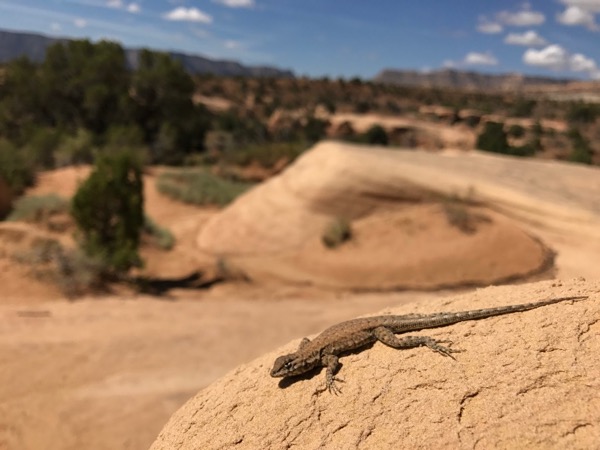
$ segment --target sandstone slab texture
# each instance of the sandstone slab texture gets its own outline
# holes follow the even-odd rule
[[[257,282],[276,280],[292,284],[349,289],[440,289],[445,287],[484,286],[544,274],[552,265],[551,253],[537,230],[528,230],[516,217],[528,223],[543,223],[545,227],[557,220],[571,222],[592,229],[600,229],[600,206],[594,201],[586,203],[559,182],[561,172],[566,172],[579,182],[585,178],[585,193],[600,192],[600,186],[596,186],[600,172],[564,164],[548,165],[542,162],[522,170],[523,159],[506,160],[478,154],[435,154],[377,148],[327,141],[316,145],[282,173],[254,188],[207,222],[198,235],[197,244],[201,251],[223,259]],[[352,238],[334,251],[324,246],[321,240],[326,230],[340,218],[351,224]],[[591,239],[600,243],[596,230]]]
[[[428,448],[581,449],[598,448],[600,438],[600,283],[576,279],[568,281],[547,281],[518,286],[490,287],[466,294],[406,305],[382,312],[398,314],[464,310],[536,301],[551,297],[589,295],[586,301],[560,303],[530,311],[413,333],[454,341],[454,347],[462,350],[453,361],[425,348],[398,351],[376,342],[373,348],[341,358],[342,394],[335,396],[324,390],[324,370],[282,386],[268,374],[275,357],[295,350],[301,338],[248,364],[239,367],[200,392],[171,417],[150,450],[235,449],[351,449]]]

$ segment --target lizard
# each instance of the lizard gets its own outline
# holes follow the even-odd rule
[[[300,375],[320,367],[326,367],[326,389],[331,393],[337,394],[342,392],[335,383],[342,380],[335,377],[339,367],[339,357],[351,352],[358,351],[371,346],[377,341],[396,349],[404,349],[425,346],[443,355],[456,359],[451,355],[461,351],[440,345],[444,343],[451,345],[452,341],[438,340],[424,336],[409,336],[397,337],[396,334],[446,326],[465,321],[478,320],[501,315],[526,311],[569,300],[574,301],[586,299],[588,296],[575,296],[549,299],[537,302],[491,308],[454,312],[443,312],[427,314],[387,315],[359,318],[339,323],[328,328],[311,341],[307,338],[303,338],[296,352],[280,356],[275,361],[270,376],[277,378],[285,378]]]

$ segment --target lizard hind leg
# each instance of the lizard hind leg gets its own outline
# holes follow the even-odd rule
[[[460,350],[453,349],[439,344],[446,343],[452,344],[452,341],[442,340],[436,340],[430,337],[424,336],[406,336],[399,338],[390,330],[383,326],[374,329],[374,333],[377,339],[384,344],[397,349],[404,349],[413,348],[421,346],[425,346],[445,356],[449,356],[453,359],[452,353],[460,352]]]

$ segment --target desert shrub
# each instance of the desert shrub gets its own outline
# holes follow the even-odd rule
[[[583,137],[578,129],[572,128],[574,129],[569,130],[568,135],[571,141],[572,145],[572,150],[568,158],[570,161],[575,162],[587,164],[592,164],[593,160],[592,161],[593,152],[591,148],[587,139]]]
[[[382,126],[378,125],[372,125],[367,131],[364,136],[365,141],[369,144],[387,146],[389,141],[388,135],[386,131]]]
[[[567,114],[567,120],[572,123],[582,124],[591,123],[595,122],[596,118],[600,115],[600,105],[591,104],[587,103],[580,102],[572,104]]]
[[[520,98],[515,103],[511,112],[511,115],[517,117],[530,117],[532,114],[537,102],[532,99],[528,99]]]
[[[27,155],[28,160],[37,167],[45,169],[51,169],[55,167],[55,153],[58,148],[62,138],[61,132],[57,129],[49,127],[38,127],[33,130],[27,139],[23,150]]]
[[[35,180],[35,170],[33,165],[29,164],[25,157],[24,152],[16,148],[13,144],[6,140],[0,138],[0,178],[4,180],[10,189],[13,195],[18,195],[22,193],[26,187],[31,186]]]
[[[476,147],[482,150],[497,153],[507,154],[510,153],[510,147],[507,140],[507,136],[504,130],[504,124],[496,122],[486,122],[484,129],[477,139]]]
[[[203,205],[226,205],[250,188],[252,185],[248,183],[236,182],[223,179],[203,169],[183,169],[176,171],[170,171],[162,173],[157,180],[157,189],[162,193],[177,200],[192,204]]]
[[[318,141],[322,139],[326,136],[326,131],[330,125],[330,121],[323,120],[313,117],[309,117],[306,123],[303,128],[303,133],[305,138],[309,143],[313,143]]]
[[[515,124],[509,128],[508,133],[511,136],[517,138],[523,137],[525,134],[525,129],[521,125]]]
[[[250,144],[236,150],[227,156],[227,163],[245,166],[255,162],[266,168],[270,168],[283,159],[289,162],[294,160],[306,150],[307,144],[300,141],[298,142],[274,142],[258,144]]]
[[[144,216],[144,226],[143,231],[152,237],[160,249],[167,250],[172,249],[175,243],[175,239],[172,233],[167,229],[158,225],[158,224],[148,216]]]
[[[491,220],[485,215],[475,213],[470,210],[468,204],[464,202],[452,199],[450,199],[442,204],[443,210],[449,225],[458,229],[465,234],[471,234],[477,231],[477,226],[483,222],[490,222]]]
[[[55,194],[38,196],[25,196],[18,199],[15,203],[12,211],[6,220],[13,221],[41,222],[46,220],[54,214],[65,213],[69,211],[70,205],[68,200]]]
[[[54,266],[53,273],[55,281],[63,293],[70,298],[75,298],[87,294],[100,292],[106,290],[106,286],[104,282],[106,270],[105,262],[99,256],[93,257],[79,250],[62,250],[54,255]]]
[[[94,293],[104,290],[103,275],[105,268],[102,261],[98,258],[92,258],[77,249],[67,249],[55,239],[42,238],[35,241],[29,249],[11,254],[12,259],[31,268],[31,274],[37,278],[57,285],[64,295],[71,299],[86,294]]]
[[[322,243],[328,248],[335,248],[339,246],[350,239],[351,239],[352,235],[351,225],[349,221],[343,218],[334,218],[326,227],[322,236]]]
[[[360,114],[365,114],[372,110],[372,105],[367,101],[364,100],[360,100],[355,103],[354,108],[354,112]]]
[[[74,164],[89,164],[94,160],[94,156],[96,149],[92,133],[80,127],[73,135],[66,135],[62,138],[58,147],[54,153],[55,167],[62,167]]]
[[[138,252],[141,231],[144,224],[143,203],[143,184],[141,166],[138,160],[131,154],[124,152],[119,154],[108,154],[99,156],[92,172],[88,178],[79,188],[73,199],[71,211],[81,235],[81,247],[86,255],[91,258],[97,258],[107,267],[107,275],[122,273],[133,267],[142,265]]]
[[[519,156],[524,157],[533,156],[536,152],[540,144],[539,145],[539,138],[537,141],[535,140],[532,141],[520,146],[511,146],[508,153],[513,156]]]

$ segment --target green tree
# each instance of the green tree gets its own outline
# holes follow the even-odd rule
[[[37,66],[25,57],[10,62],[4,69],[3,78],[0,88],[0,135],[7,137],[12,141],[22,144],[23,135],[32,127],[38,125],[41,119],[41,108],[38,85],[39,86]]]
[[[23,151],[19,150],[9,141],[5,139],[0,139],[0,177],[9,187],[13,196],[16,196],[22,193],[26,187],[31,186],[35,180],[35,172],[33,166],[25,159]]]
[[[506,154],[510,153],[510,147],[507,140],[507,135],[504,129],[504,124],[496,122],[487,122],[482,133],[478,137],[476,145],[477,148],[486,151]]]
[[[158,154],[163,151],[165,130],[168,130],[169,139],[173,138],[173,148],[171,153],[176,151],[181,155],[171,155],[170,159],[174,162],[181,160],[189,152],[202,149],[205,132],[208,127],[208,112],[201,106],[195,106],[192,101],[194,86],[193,80],[185,71],[181,64],[171,58],[168,54],[142,50],[139,55],[138,66],[132,77],[132,94],[133,104],[132,113],[136,123],[141,127],[146,143],[150,145],[151,151],[155,151],[155,143]]]
[[[568,137],[571,139],[572,145],[572,149],[571,153],[568,158],[570,161],[575,162],[587,164],[592,164],[593,160],[593,152],[589,144],[589,142],[586,138],[582,136],[579,130],[575,128],[571,128],[568,133]]]
[[[365,134],[365,139],[367,143],[375,145],[380,145],[387,146],[389,141],[387,132],[382,126],[378,125],[374,125],[369,128]]]
[[[536,106],[537,102],[532,99],[518,98],[512,108],[512,115],[515,117],[531,117],[533,111]]]
[[[100,259],[106,268],[106,275],[124,273],[132,267],[141,266],[141,259],[138,253],[141,231],[144,225],[143,202],[143,185],[141,164],[131,153],[123,152],[116,154],[108,154],[98,157],[93,171],[87,180],[81,185],[73,199],[72,206],[72,214],[81,233],[83,250],[89,256]]]
[[[594,123],[596,119],[600,113],[600,106],[592,104],[581,102],[571,104],[570,108],[567,114],[567,119],[569,122],[579,124]]]
[[[110,124],[119,122],[126,118],[129,100],[128,89],[130,77],[123,48],[117,43],[102,41],[96,44],[92,43],[88,40],[74,40],[63,43],[58,43],[48,48],[45,59],[41,67],[41,95],[46,119],[49,125],[67,128],[72,130],[83,127],[97,134],[103,133]]]
[[[511,125],[508,131],[508,134],[513,137],[520,138],[524,136],[525,134],[525,130],[523,126],[516,124],[512,124],[514,125]]]

